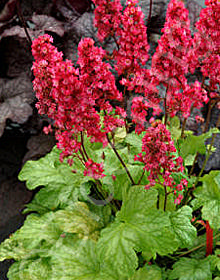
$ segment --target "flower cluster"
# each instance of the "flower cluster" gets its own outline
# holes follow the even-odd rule
[[[123,75],[128,77],[136,72],[141,69],[140,65],[145,65],[149,57],[148,53],[149,47],[147,40],[147,36],[146,27],[144,23],[144,15],[140,7],[135,5],[139,2],[136,0],[128,0],[124,11],[121,17],[121,21],[122,27],[116,31],[116,35],[119,37],[116,43],[120,46],[119,50],[114,52],[114,58],[116,59],[116,63],[115,68],[119,75]]]
[[[86,168],[84,175],[91,176],[96,179],[103,177],[103,168],[102,164],[94,162],[84,155],[82,135],[89,137],[91,142],[100,142],[105,146],[108,142],[107,133],[112,132],[115,128],[123,126],[126,114],[123,108],[117,106],[113,108],[111,100],[124,104],[122,93],[118,91],[108,59],[112,59],[119,78],[120,84],[124,86],[125,97],[131,97],[131,93],[142,94],[133,98],[131,106],[132,121],[136,124],[135,133],[146,132],[143,140],[142,153],[136,156],[135,159],[144,162],[146,171],[150,172],[148,188],[157,182],[171,188],[176,196],[176,204],[181,201],[181,192],[187,183],[184,180],[176,184],[171,174],[183,171],[182,158],[173,156],[176,151],[169,132],[163,124],[157,123],[146,130],[144,125],[149,108],[153,108],[153,115],[161,113],[160,102],[164,98],[165,113],[172,117],[178,112],[181,112],[184,118],[188,118],[192,107],[200,108],[208,100],[207,93],[203,88],[204,84],[197,81],[188,86],[186,75],[189,71],[193,72],[199,66],[204,76],[209,78],[211,88],[210,97],[216,98],[216,90],[220,80],[219,72],[220,66],[219,42],[220,4],[217,0],[206,0],[207,9],[202,10],[197,26],[198,31],[192,39],[188,12],[184,5],[183,1],[171,0],[168,6],[165,25],[155,53],[152,59],[152,70],[146,69],[149,47],[147,40],[147,29],[144,23],[144,15],[138,5],[138,0],[127,0],[124,9],[119,0],[92,0],[96,6],[94,23],[98,30],[98,37],[101,42],[111,36],[115,41],[117,48],[110,55],[100,47],[95,46],[95,42],[90,38],[83,38],[78,45],[78,68],[75,68],[71,61],[62,59],[62,55],[52,44],[52,38],[47,35],[41,36],[33,42],[32,48],[35,61],[33,67],[35,77],[34,86],[38,100],[37,107],[40,114],[46,114],[53,119],[56,130],[57,145],[62,151],[62,158],[67,157],[79,152],[83,159]],[[158,88],[159,83],[166,87],[166,93],[161,98]],[[50,130],[49,126],[46,131]]]
[[[152,75],[156,77],[161,82],[166,86],[174,79],[177,77],[183,77],[188,71],[189,63],[187,59],[187,54],[190,48],[192,43],[190,27],[190,22],[188,16],[188,10],[184,6],[184,2],[176,0],[171,0],[168,6],[166,17],[166,21],[163,29],[162,30],[163,34],[158,42],[158,46],[155,53],[152,58],[152,66],[151,71]],[[178,86],[177,82],[174,86]]]
[[[97,35],[101,43],[102,41],[110,36],[114,36],[117,30],[121,28],[122,4],[121,6],[120,0],[113,0],[115,1],[107,0],[93,0],[93,1],[96,6],[94,13],[95,16],[94,21],[94,26],[98,28],[98,33]]]
[[[165,97],[166,99],[166,111],[172,118],[177,112],[181,112],[184,118],[190,117],[190,112],[192,107],[198,108],[202,107],[203,103],[208,101],[206,90],[202,89],[201,85],[197,80],[193,85],[188,85],[185,75],[189,72],[190,68],[191,60],[189,60],[189,54],[193,45],[190,29],[190,22],[188,16],[188,12],[182,1],[175,0],[171,0],[168,6],[165,25],[162,31],[164,32],[159,41],[157,49],[152,59],[152,64],[151,73],[158,82],[163,84],[167,89]]]
[[[88,159],[88,160],[85,164],[86,169],[84,171],[84,176],[89,176],[97,180],[98,179],[99,179],[105,176],[103,173],[104,172],[103,165],[102,163],[96,163],[91,160],[93,159]]]
[[[141,133],[144,129],[144,124],[146,120],[146,116],[148,115],[148,111],[149,107],[147,101],[146,103],[143,96],[137,96],[133,98],[131,108],[131,113],[132,121],[137,124],[136,125],[135,129],[136,133]]]
[[[183,172],[183,161],[181,157],[177,157],[173,154],[177,151],[171,138],[170,132],[166,129],[165,125],[159,122],[155,122],[157,123],[152,123],[152,126],[147,129],[145,134],[142,140],[142,153],[135,156],[135,160],[141,162],[145,164],[144,170],[148,171],[150,173],[148,177],[149,183],[146,187],[147,189],[156,184],[162,184],[167,187],[169,187],[173,190],[176,197],[176,203],[179,203],[183,197],[180,192],[183,190],[185,185],[187,185],[187,181],[183,180],[177,186],[172,176],[172,173]]]
[[[195,68],[200,67],[204,77],[208,77],[210,80],[210,85],[213,91],[216,89],[217,84],[220,84],[220,28],[219,30],[220,22],[220,2],[215,0],[204,1],[207,6],[206,8],[201,10],[199,21],[196,24],[197,31],[194,36],[193,41],[193,47],[190,51],[188,57],[191,64],[191,72],[194,72]]]
[[[46,114],[54,120],[54,125],[56,128],[56,137],[58,141],[57,147],[62,150],[61,159],[72,155],[80,150],[81,146],[80,135],[86,132],[87,137],[91,137],[91,141],[100,142],[107,146],[107,140],[106,133],[110,132],[117,127],[124,125],[124,119],[118,114],[122,114],[125,118],[125,113],[121,108],[114,111],[108,100],[113,100],[122,101],[122,94],[116,89],[114,76],[110,71],[110,65],[102,61],[106,52],[100,48],[94,46],[94,42],[91,38],[86,38],[79,43],[78,49],[79,57],[78,62],[81,69],[76,69],[70,60],[63,61],[61,52],[60,54],[55,47],[50,44],[54,41],[49,35],[44,35],[33,41],[32,50],[35,61],[33,65],[33,69],[35,77],[34,86],[38,100],[37,106],[40,114]],[[104,116],[103,125],[101,122],[100,116],[97,110],[107,111],[109,115]]]
[[[167,97],[167,112],[170,114],[171,118],[175,116],[177,112],[182,112],[182,114],[184,118],[188,118],[189,117],[191,112],[190,112],[192,107],[196,108],[200,108],[203,107],[203,102],[207,103],[209,99],[208,99],[206,91],[201,87],[201,83],[197,82],[196,80],[194,84],[188,85],[187,84],[182,88],[184,88],[182,92],[171,89],[170,93]]]

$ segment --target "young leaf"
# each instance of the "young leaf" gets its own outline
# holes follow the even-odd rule
[[[190,221],[192,217],[192,209],[188,206],[184,206],[174,213],[173,211],[170,215],[171,224],[178,240],[179,240],[180,246],[183,248],[187,248],[187,247],[192,245],[197,235],[197,233],[196,228],[192,225]]]
[[[51,152],[44,157],[36,161],[28,161],[23,167],[19,175],[19,180],[26,181],[27,188],[31,190],[35,189],[39,186],[43,186],[46,188],[41,189],[30,204],[28,204],[25,212],[36,211],[42,214],[49,211],[57,209],[58,207],[63,208],[74,201],[78,201],[78,198],[82,198],[82,190],[80,189],[83,183],[84,182],[88,181],[88,177],[84,177],[81,167],[77,159],[72,167],[65,163],[61,163],[59,160],[59,153],[58,149],[54,148]],[[87,194],[90,190],[87,188],[85,191]],[[77,173],[72,172],[73,169],[76,169]]]
[[[172,279],[185,280],[211,280],[212,278],[212,274],[210,268],[210,264],[208,260],[208,259],[199,260],[195,259],[187,258],[182,258],[177,262],[173,265],[173,269],[170,274],[169,277],[170,280]]]
[[[203,219],[208,220],[211,227],[215,229],[216,227],[216,229],[220,228],[220,171],[212,171],[208,174],[207,174],[200,179],[203,183],[202,187],[198,187],[194,192],[195,197],[196,196],[197,200],[197,204],[202,205],[202,215]]]
[[[184,158],[184,159],[187,158],[188,155],[196,155],[197,152],[201,153],[199,154],[204,154],[206,153],[206,149],[205,140],[211,137],[212,135],[212,133],[219,133],[219,130],[213,129],[209,129],[211,130],[206,133],[202,134],[198,136],[194,135],[190,135],[185,139],[181,145],[180,150],[180,156]]]
[[[29,215],[26,219],[23,226],[16,232],[12,235],[12,238],[16,239],[17,241],[27,249],[42,248],[42,245],[44,248],[48,248],[58,240],[62,232],[62,231],[58,226],[56,222],[54,213],[52,211],[41,216],[34,214]]]
[[[28,189],[32,190],[39,186],[52,186],[54,187],[62,185],[66,186],[78,180],[79,178],[76,179],[77,175],[83,177],[82,173],[80,169],[76,170],[79,173],[72,173],[74,166],[70,167],[67,163],[61,163],[59,160],[59,152],[55,147],[51,152],[44,157],[36,161],[30,161],[26,162],[18,176],[19,180],[25,181]],[[77,167],[78,169],[78,164]]]
[[[114,222],[111,226],[105,229],[101,233],[101,237],[98,242],[98,247],[99,257],[101,261],[101,264],[105,271],[111,271],[115,274],[117,279],[123,279],[123,277],[128,277],[133,275],[135,271],[138,266],[138,259],[134,249],[137,237],[135,233],[134,229],[130,228],[127,224],[118,222]]]
[[[98,231],[103,225],[101,218],[97,215],[91,212],[90,211],[86,203],[81,202],[77,202],[70,208],[72,209],[67,209],[58,211],[54,214],[55,216],[56,222],[59,226],[64,232],[73,233],[77,233],[80,239],[81,238],[90,238],[96,241],[98,239],[99,233]]]
[[[52,259],[52,268],[53,266],[52,279],[55,280],[61,279],[70,280],[77,280],[81,279],[88,280],[117,280],[117,278],[112,271],[109,275],[104,271],[100,265],[98,257],[96,251],[96,247],[94,242],[90,240],[77,240],[74,242],[70,242],[66,243],[64,238],[64,242],[57,246],[53,254]]]
[[[142,279],[162,280],[162,275],[161,270],[158,266],[154,265],[145,265],[144,267],[137,270],[133,276],[134,277],[129,278],[129,280],[144,280]]]
[[[10,280],[34,280],[43,279],[52,280],[51,276],[52,268],[50,264],[49,258],[42,258],[44,259],[37,258],[39,259],[27,259],[29,260],[24,259],[20,261],[15,263],[11,266],[7,275]]]
[[[16,260],[26,259],[35,255],[42,256],[48,255],[48,251],[51,246],[60,238],[62,231],[57,225],[54,219],[55,217],[53,211],[42,216],[34,214],[29,215],[25,221],[24,225],[7,239],[0,245],[0,261],[12,258]]]
[[[178,243],[172,230],[168,214],[156,209],[157,195],[157,191],[152,189],[147,191],[141,186],[133,186],[130,190],[123,204],[120,212],[118,212],[115,222],[111,224],[111,226],[101,231],[101,236],[98,242],[98,250],[102,261],[106,271],[114,271],[118,278],[123,277],[131,277],[137,267],[137,257],[134,251],[146,251],[150,257],[156,257],[156,253],[163,255],[170,253],[177,249]]]

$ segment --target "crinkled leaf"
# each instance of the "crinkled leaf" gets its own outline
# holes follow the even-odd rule
[[[133,228],[130,228],[126,223],[115,222],[109,227],[105,229],[101,232],[101,237],[98,242],[98,251],[100,255],[100,259],[104,268],[104,270],[109,272],[112,271],[116,275],[117,279],[121,279],[123,277],[127,277],[132,276],[136,269],[138,265],[138,259],[134,249],[137,237],[135,233]]]
[[[101,220],[103,224],[103,226],[107,226],[109,224],[111,217],[111,206],[108,204],[103,206],[99,206],[94,204],[89,203],[91,204],[88,204],[90,211],[99,217],[99,221]]]
[[[52,280],[51,276],[52,270],[50,263],[49,258],[39,258],[34,260],[32,259],[27,260],[25,259],[15,263],[11,266],[7,275],[10,280],[36,280],[43,279]]]
[[[81,279],[86,280],[115,280],[117,279],[112,272],[111,274],[107,274],[100,266],[100,265],[96,251],[95,243],[90,240],[79,240],[70,243],[62,244],[57,247],[53,254],[52,258],[53,270],[52,279],[54,280],[58,279],[73,280],[77,280]]]
[[[171,224],[178,240],[182,248],[185,248],[193,244],[194,241],[197,235],[197,233],[196,228],[192,225],[190,221],[192,217],[192,209],[188,206],[184,206],[174,213],[173,211],[170,215]]]
[[[3,99],[0,103],[0,136],[2,135],[5,127],[6,119],[10,119],[15,122],[22,123],[27,121],[28,117],[32,115],[33,111],[30,105],[34,98],[31,81],[26,75],[21,75],[20,77],[12,79],[0,79],[0,99]]]
[[[53,212],[49,212],[41,216],[34,214],[29,215],[26,219],[23,226],[17,231],[12,236],[21,243],[24,247],[25,248],[29,249],[34,248],[44,247],[46,248],[51,246],[59,238],[62,231],[58,226],[56,222],[55,217]]]
[[[168,214],[156,209],[157,195],[157,191],[152,189],[147,191],[141,186],[133,186],[129,191],[125,201],[124,201],[121,209],[118,213],[115,222],[109,227],[101,231],[101,236],[98,242],[98,248],[100,256],[106,271],[114,271],[118,278],[123,277],[131,277],[138,265],[138,260],[134,249],[138,251],[147,251],[151,257],[156,257],[156,253],[163,255],[170,253],[177,249],[178,243],[173,232],[172,231]]]
[[[129,280],[141,280],[146,279],[158,280],[162,280],[162,275],[161,270],[158,266],[154,265],[146,265],[142,268],[138,269],[135,273]]]
[[[150,210],[154,209],[156,210],[157,197],[158,193],[155,189],[146,190],[145,191],[144,186],[139,185],[141,186],[133,186],[129,191],[126,198],[124,199],[122,207],[120,211],[117,216],[122,221],[131,221],[131,219],[136,219],[135,215],[140,215],[140,217],[145,216],[146,213]]]
[[[91,212],[88,207],[86,203],[82,202],[76,202],[72,207],[71,205],[71,209],[67,209],[58,211],[55,213],[55,217],[56,221],[59,226],[64,232],[73,233],[77,233],[80,239],[81,238],[90,238],[96,240],[98,239],[99,233],[98,231],[103,225],[102,221],[100,217],[94,213]]]
[[[176,139],[175,140],[179,138],[180,138],[181,135],[180,122],[179,118],[176,116],[174,116],[174,117],[170,119],[169,131],[170,131],[172,138],[172,139]]]
[[[44,14],[44,15],[35,14],[32,16],[32,20],[35,25],[35,30],[41,30],[53,32],[60,36],[61,37],[63,36],[65,32],[64,25],[63,23],[54,18]]]
[[[36,211],[42,214],[47,211],[57,209],[58,207],[63,208],[69,204],[80,199],[86,199],[89,192],[89,185],[84,185],[82,184],[90,179],[83,175],[82,167],[76,159],[74,163],[71,167],[66,163],[61,163],[59,160],[59,153],[58,149],[54,148],[51,152],[44,157],[36,161],[30,161],[26,162],[21,171],[18,178],[22,181],[26,180],[26,184],[28,189],[32,190],[39,186],[44,186],[45,188],[40,190],[39,192],[33,200],[27,207],[26,212],[31,211]],[[72,170],[77,171],[73,174]]]
[[[218,271],[220,271],[220,249],[216,249],[218,250],[215,250],[215,254],[213,255],[209,255],[208,257],[210,261],[212,271],[214,272],[217,268]]]
[[[44,157],[36,161],[30,161],[26,162],[19,174],[19,180],[24,181],[26,180],[26,184],[28,189],[32,190],[39,186],[51,186],[55,187],[60,185],[65,186],[71,184],[76,181],[77,173],[73,174],[71,170],[75,167],[70,168],[67,164],[61,163],[59,160],[59,153],[58,149],[54,148],[51,152]],[[77,171],[81,173],[81,170],[75,170]]]
[[[127,134],[125,126],[123,127],[118,127],[115,132],[114,137],[116,143],[118,143],[123,142]]]
[[[134,133],[130,133],[126,136],[125,141],[128,144],[134,148],[135,148],[135,152],[136,154],[141,152],[142,148],[142,139],[144,135],[144,133],[142,133],[139,135],[133,132]]]
[[[194,192],[194,194],[196,197],[199,205],[202,205],[202,215],[203,219],[208,220],[211,227],[216,229],[220,228],[220,171],[211,171],[210,173],[205,175],[200,179],[203,183],[202,187],[198,187]]]
[[[5,241],[1,243],[0,248],[0,261],[4,261],[6,259],[12,259],[19,260],[22,258],[24,258],[29,251],[30,250],[26,250],[25,248],[21,246],[21,243],[15,238],[11,237],[10,239],[6,239]]]
[[[213,129],[209,129],[211,130],[206,133],[202,134],[198,136],[194,135],[189,135],[182,143],[180,149],[180,156],[184,158],[184,159],[187,158],[188,155],[196,155],[197,152],[201,154],[205,154],[206,153],[206,149],[205,140],[211,137],[212,135],[212,133],[219,133],[219,130]]]
[[[48,255],[48,250],[60,237],[62,231],[57,225],[53,211],[41,216],[34,214],[29,215],[26,219],[23,226],[13,234],[6,240],[0,245],[0,260],[12,258],[19,260],[25,257],[26,258],[36,254],[39,255]]]
[[[182,258],[177,262],[173,265],[173,269],[169,275],[169,279],[188,280],[211,280],[212,278],[212,274],[210,268],[210,264],[208,260],[208,259],[199,260],[195,259],[187,258]]]

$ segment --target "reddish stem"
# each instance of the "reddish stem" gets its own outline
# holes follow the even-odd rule
[[[206,256],[208,256],[212,254],[213,248],[213,229],[211,229],[211,228],[208,221],[206,221]]]

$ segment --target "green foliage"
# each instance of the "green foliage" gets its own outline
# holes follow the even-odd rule
[[[110,146],[104,148],[99,144],[95,143],[91,144],[87,138],[83,139],[88,156],[97,162],[103,162],[106,176],[99,180],[83,175],[84,168],[80,160],[75,158],[71,168],[65,160],[62,164],[59,160],[60,151],[56,147],[46,156],[36,161],[30,161],[25,164],[19,175],[19,179],[26,182],[28,189],[32,190],[41,187],[32,201],[26,206],[25,213],[31,212],[21,228],[7,239],[0,246],[0,261],[13,258],[15,262],[11,267],[8,273],[9,280],[25,280],[34,279],[57,280],[61,279],[70,280],[74,279],[101,280],[134,280],[138,279],[161,280],[173,279],[188,280],[208,280],[220,276],[219,267],[219,251],[215,249],[215,255],[205,258],[205,236],[197,236],[197,228],[191,224],[192,211],[201,207],[202,218],[209,221],[211,227],[217,231],[220,227],[220,171],[213,171],[199,179],[202,185],[194,189],[194,197],[189,205],[175,205],[173,193],[166,194],[163,185],[156,185],[147,191],[144,186],[148,183],[148,173],[143,172],[143,163],[133,161],[135,155],[141,152],[143,134],[138,135],[134,133],[126,134],[126,130],[118,129],[113,136],[118,153],[129,171],[135,183],[133,186],[125,169]],[[196,152],[204,152],[204,142],[211,133],[195,138],[189,134],[185,140],[180,139],[181,132],[179,120],[175,118],[170,120],[169,128],[176,144],[180,144],[177,154],[182,154],[189,163],[189,156],[194,157]],[[187,172],[172,174],[175,183],[179,184],[183,178],[188,179],[190,189],[197,179],[188,176]],[[191,258],[177,257],[183,253],[189,251]],[[168,265],[164,265],[164,259],[170,260]],[[104,202],[99,204],[93,201]],[[195,140],[196,144],[190,143]]]
[[[203,176],[200,180],[202,182],[202,186],[198,188],[194,191],[194,195],[195,195],[197,199],[194,203],[202,207],[202,215],[203,219],[208,220],[210,224],[211,227],[216,229],[220,228],[220,171],[212,171],[208,174]]]
[[[80,162],[76,159],[73,166],[71,167],[66,163],[60,163],[59,158],[60,151],[56,148],[54,148],[51,153],[42,158],[37,161],[30,161],[26,162],[19,175],[19,179],[22,181],[26,181],[27,187],[28,189],[32,190],[40,186],[45,186],[37,194],[31,203],[27,207],[25,213],[32,211],[35,211],[41,214],[53,210],[61,208],[62,209],[73,202],[83,198],[82,193],[82,187],[84,192],[85,193],[89,194],[89,188],[83,188],[83,183],[89,180],[88,178],[83,176],[83,167]],[[77,172],[73,174],[72,170],[76,170]]]
[[[142,268],[141,268],[134,273],[133,277],[128,280],[141,280],[145,279],[162,280],[162,275],[161,270],[158,266],[154,265],[146,265]]]
[[[157,190],[150,190],[146,191],[140,186],[136,186],[131,188],[123,204],[121,209],[118,213],[115,221],[106,229],[102,230],[100,239],[98,241],[98,246],[100,253],[100,258],[105,262],[106,270],[114,271],[118,278],[123,277],[131,277],[138,265],[138,260],[134,250],[146,252],[148,253],[149,258],[155,258],[157,253],[161,255],[165,255],[174,251],[178,248],[178,243],[175,239],[175,235],[172,231],[168,214],[156,209]]]
[[[180,154],[183,158],[184,159],[188,157],[186,156],[192,155],[196,155],[197,152],[201,154],[205,154],[207,149],[204,141],[211,137],[213,133],[219,133],[219,130],[214,128],[212,129],[211,129],[206,133],[202,134],[198,136],[194,135],[188,135],[185,140],[181,143],[180,150]]]
[[[179,280],[211,280],[212,278],[212,274],[210,268],[210,264],[208,260],[207,259],[199,260],[188,258],[182,258],[177,262],[173,265],[173,269],[170,274],[169,277],[170,280],[178,279]]]
[[[192,216],[192,209],[188,206],[184,206],[175,212],[172,212],[170,216],[172,226],[175,233],[180,244],[180,247],[185,248],[186,248],[192,245],[197,235],[196,229],[192,225],[190,221]]]

